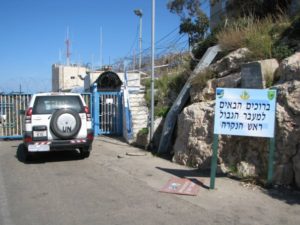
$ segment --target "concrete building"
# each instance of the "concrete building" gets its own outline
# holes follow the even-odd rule
[[[72,90],[74,88],[78,87],[82,87],[84,86],[84,82],[83,77],[87,74],[88,70],[88,68],[76,65],[68,65],[70,66],[59,64],[53,64],[52,67],[52,91],[56,92],[60,91],[65,92]]]

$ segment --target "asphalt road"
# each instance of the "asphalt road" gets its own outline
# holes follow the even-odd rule
[[[0,225],[69,225],[74,224],[87,225],[106,224],[123,225],[136,224],[140,225],[155,224],[189,225],[200,224],[300,224],[300,198],[296,200],[300,195],[293,195],[289,197],[273,197],[259,190],[251,190],[244,188],[236,182],[225,178],[217,178],[217,185],[221,186],[218,190],[210,191],[202,186],[199,195],[195,197],[162,193],[158,191],[171,177],[185,174],[193,177],[195,171],[176,165],[135,148],[131,147],[124,143],[113,139],[103,137],[95,140],[93,151],[90,158],[82,160],[77,152],[44,153],[37,156],[31,163],[24,163],[19,141],[0,141]],[[209,180],[207,177],[201,177],[202,181],[207,184]],[[139,153],[135,156],[125,155],[129,153]]]

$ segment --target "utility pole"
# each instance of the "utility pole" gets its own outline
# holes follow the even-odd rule
[[[152,142],[154,131],[154,82],[155,56],[155,0],[152,0],[152,24],[151,35],[151,50],[152,54],[151,67],[151,113],[150,118],[151,122],[150,129],[150,142]]]
[[[141,71],[142,59],[142,17],[143,15],[142,10],[138,9],[136,9],[135,11],[134,9],[134,13],[139,17],[139,71]]]

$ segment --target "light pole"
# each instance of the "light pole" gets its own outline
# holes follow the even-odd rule
[[[142,57],[142,17],[143,15],[142,10],[138,9],[135,9],[134,11],[135,15],[136,15],[140,18],[139,23],[139,71],[141,71]]]

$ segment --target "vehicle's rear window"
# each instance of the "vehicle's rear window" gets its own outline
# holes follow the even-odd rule
[[[82,104],[81,99],[77,96],[37,96],[33,107],[33,114],[51,114],[55,111],[64,108],[71,109],[79,113],[80,113],[84,112],[84,108]]]

